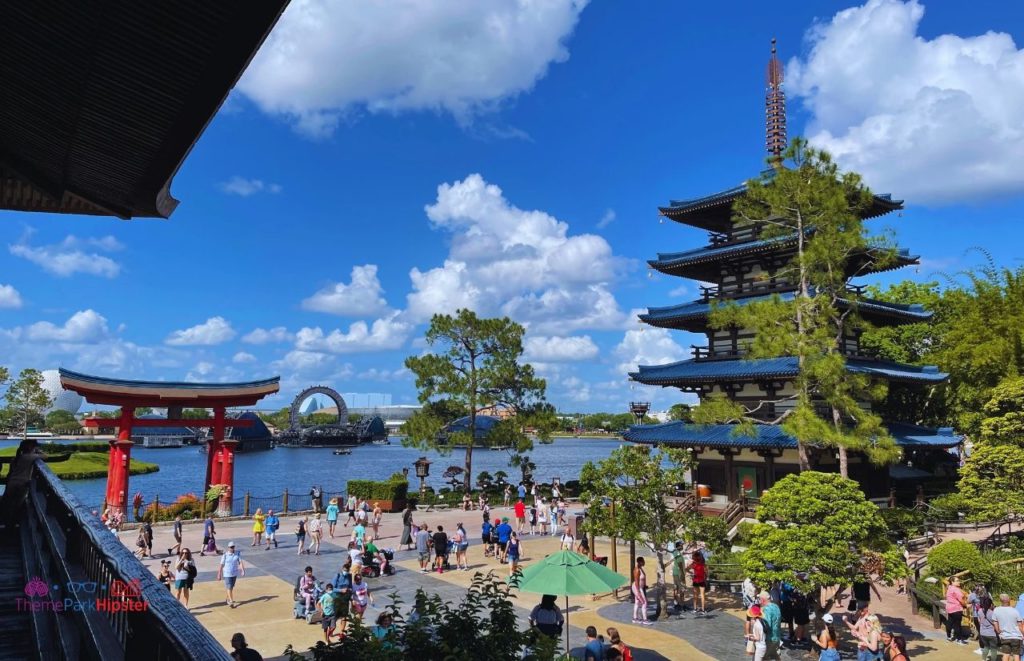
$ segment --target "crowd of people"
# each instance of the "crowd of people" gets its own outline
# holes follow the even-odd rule
[[[969,593],[964,590],[959,577],[950,577],[945,594],[946,624],[947,640],[954,644],[969,645],[966,629],[972,625],[977,635],[978,648],[984,661],[1021,661],[1024,644],[1024,592],[1014,602],[1010,594],[991,595],[983,584],[976,585]]]

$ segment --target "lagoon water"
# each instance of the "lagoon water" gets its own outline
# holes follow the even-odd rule
[[[410,488],[419,489],[412,462],[424,455],[433,462],[427,483],[437,489],[447,485],[442,475],[449,465],[464,465],[464,449],[455,449],[448,456],[402,447],[400,438],[392,437],[390,446],[364,445],[353,448],[350,455],[334,456],[331,448],[280,448],[237,455],[234,476],[236,497],[248,492],[255,498],[278,496],[286,488],[304,501],[311,484],[321,484],[327,492],[343,491],[348,479],[384,479],[406,467],[410,467]],[[206,454],[192,447],[161,449],[132,448],[132,456],[142,461],[157,463],[161,468],[157,473],[130,477],[130,493],[141,492],[147,503],[159,495],[161,502],[168,502],[181,493],[200,492],[205,475]],[[583,463],[603,459],[625,442],[616,438],[557,438],[550,444],[536,444],[530,458],[537,466],[534,475],[537,480],[547,482],[557,476],[563,481],[577,479]],[[503,469],[513,481],[519,478],[519,471],[508,467],[509,453],[475,447],[473,454],[473,480],[480,471],[496,472]],[[69,486],[86,506],[99,507],[104,499],[105,479],[67,481]],[[16,442],[0,442],[3,446]]]

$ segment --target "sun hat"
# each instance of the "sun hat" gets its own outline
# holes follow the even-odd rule
[[[755,604],[750,607],[747,612],[747,616],[753,618],[757,618],[762,616],[761,607]]]
[[[227,546],[230,548],[231,548],[235,547],[235,543],[232,541],[230,542],[229,542]]]
[[[502,522],[508,522],[509,520],[509,518],[507,517],[502,517]]]
[[[834,620],[834,619],[831,613],[827,613],[822,616],[822,621],[826,623],[827,624],[832,624]]]

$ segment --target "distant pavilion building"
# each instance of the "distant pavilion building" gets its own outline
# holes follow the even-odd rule
[[[755,336],[744,328],[710,329],[708,315],[716,303],[746,305],[776,295],[787,301],[796,297],[796,285],[778,273],[780,268],[791,261],[796,252],[796,237],[760,238],[755,229],[733,225],[733,203],[747,192],[745,184],[703,197],[673,202],[659,209],[661,217],[709,232],[709,245],[691,250],[660,254],[648,264],[663,274],[704,282],[699,300],[667,307],[652,307],[638,318],[650,326],[706,334],[708,345],[693,348],[693,359],[663,365],[641,366],[629,376],[639,383],[677,388],[704,398],[717,393],[743,405],[761,423],[775,420],[796,402],[786,396],[795,394],[794,383],[798,373],[797,357],[754,359],[745,357],[745,348]],[[776,425],[758,424],[754,435],[737,435],[735,424],[696,425],[678,422],[633,426],[625,435],[626,440],[647,444],[689,448],[698,460],[696,482],[710,486],[717,499],[733,501],[742,496],[757,496],[787,474],[800,471],[796,441]],[[871,465],[863,455],[851,453],[849,473],[871,497],[885,496],[892,485],[911,495],[919,483],[954,475],[956,462],[948,450],[962,441],[947,428],[935,430],[891,420],[887,428],[903,451],[903,463],[885,468]],[[907,365],[876,360],[862,353],[859,330],[844,338],[847,370],[890,382],[925,388],[945,382],[947,376],[935,367]],[[866,299],[860,287],[854,287],[840,305],[854,307],[865,320],[879,327],[928,321],[932,314],[918,305],[899,305]],[[782,70],[773,46],[769,65],[766,105],[769,160],[778,167],[786,144]],[[871,250],[852,259],[851,272],[868,274],[918,263],[918,257],[899,249],[895,264],[874,265]],[[839,471],[834,448],[816,447],[810,449],[813,470]],[[902,208],[902,202],[887,195],[876,195],[864,219],[878,217]],[[769,180],[776,170],[771,168],[761,174]]]

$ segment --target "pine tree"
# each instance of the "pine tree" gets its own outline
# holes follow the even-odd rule
[[[41,373],[34,369],[23,369],[19,375],[18,379],[10,385],[5,395],[8,411],[11,417],[22,430],[22,439],[27,438],[28,428],[32,420],[42,417],[44,411],[53,404],[53,400],[43,386],[43,378]]]

